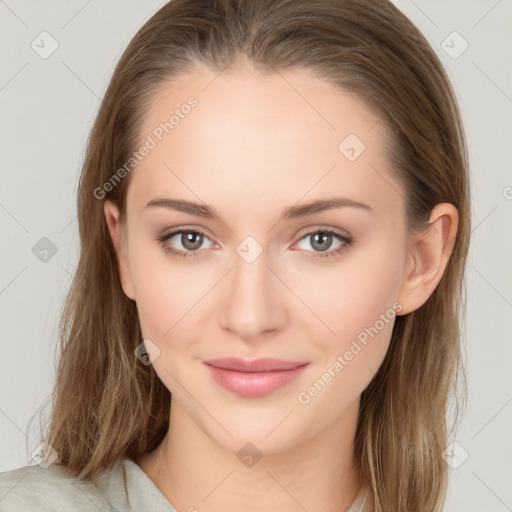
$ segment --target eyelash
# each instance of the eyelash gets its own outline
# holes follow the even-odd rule
[[[320,252],[316,252],[313,256],[308,256],[314,258],[329,258],[338,256],[354,243],[354,237],[350,236],[346,237],[329,228],[322,228],[304,234],[300,240],[319,233],[325,233],[333,235],[344,243],[334,250]],[[182,251],[168,246],[165,242],[180,233],[194,233],[208,238],[206,234],[196,230],[180,229],[164,235],[158,236],[157,240],[161,243],[162,247],[166,253],[182,257],[191,257],[193,258],[199,256],[200,250],[194,251]]]

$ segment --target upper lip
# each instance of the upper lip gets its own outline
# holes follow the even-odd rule
[[[204,363],[217,368],[246,372],[260,372],[284,370],[290,370],[306,364],[308,362],[299,362],[282,360],[267,358],[252,360],[246,360],[233,357],[228,358],[216,359],[203,361]]]

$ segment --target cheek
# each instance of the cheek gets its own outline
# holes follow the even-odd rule
[[[185,264],[168,255],[160,248],[146,248],[138,247],[131,254],[131,268],[138,311],[144,337],[163,342],[172,338],[182,325],[191,319],[194,312],[194,308],[208,292],[208,283],[201,279],[195,279],[193,274]]]
[[[302,323],[301,330],[310,331],[310,340],[316,340],[317,349],[321,368],[345,377],[338,377],[337,382],[344,381],[360,391],[365,387],[382,362],[388,349],[396,314],[401,308],[396,302],[401,283],[403,259],[399,243],[396,250],[390,251],[388,242],[384,238],[346,259],[337,268],[333,266],[328,271],[324,270],[300,281],[305,285],[298,293],[308,297],[308,305],[317,317],[313,322],[310,314],[297,322]],[[339,361],[343,368],[334,364]]]
[[[392,284],[385,279],[380,283],[366,278],[358,281],[358,292],[337,294],[336,306],[329,309],[326,313],[325,319],[335,334],[327,332],[325,328],[321,329],[322,335],[316,335],[316,344],[317,362],[315,370],[297,395],[297,401],[302,405],[308,405],[307,409],[310,413],[317,412],[326,416],[323,420],[331,422],[352,404],[367,387],[377,372],[383,361],[388,349],[398,308],[393,307]]]
[[[399,250],[386,253],[379,249],[381,244],[372,244],[372,247],[353,253],[338,265],[327,268],[318,268],[298,278],[296,282],[301,283],[297,293],[302,297],[306,297],[308,306],[323,321],[326,334],[330,330],[332,335],[345,334],[355,335],[354,329],[361,329],[372,324],[393,305],[398,294],[402,277],[403,259]],[[320,320],[317,324],[321,326]]]

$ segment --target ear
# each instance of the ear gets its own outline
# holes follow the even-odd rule
[[[429,224],[425,230],[414,234],[409,242],[408,255],[408,262],[404,272],[404,276],[400,290],[398,300],[403,307],[399,316],[404,315],[417,309],[426,302],[435,289],[442,277],[455,243],[459,218],[457,209],[451,203],[443,203],[435,206],[430,215]]]
[[[134,290],[127,255],[127,250],[119,215],[119,210],[116,204],[110,200],[106,199],[104,203],[104,211],[108,227],[115,251],[117,260],[121,284],[124,292],[127,297],[133,300],[135,300]]]

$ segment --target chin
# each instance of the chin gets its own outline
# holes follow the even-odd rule
[[[292,411],[293,407],[271,408],[267,413],[261,410],[249,411],[240,408],[234,411],[225,411],[223,415],[219,412],[214,415],[224,428],[220,428],[216,422],[212,423],[208,420],[207,434],[226,449],[237,454],[248,443],[253,444],[260,453],[268,455],[286,451],[303,442],[313,435],[312,429],[304,425],[303,429]]]

